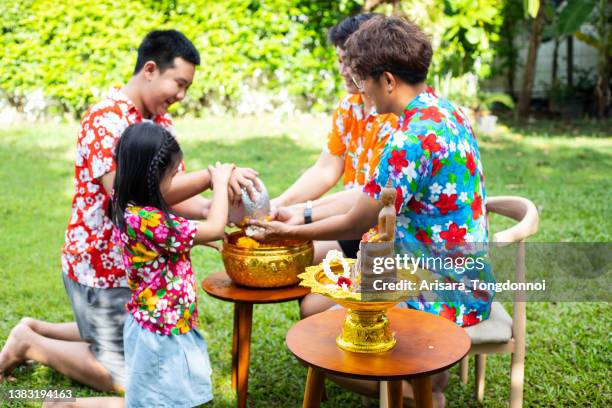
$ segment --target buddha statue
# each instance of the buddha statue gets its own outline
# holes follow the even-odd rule
[[[378,241],[382,242],[387,241],[394,241],[395,235],[396,213],[395,204],[397,193],[393,187],[391,179],[389,177],[386,187],[382,189],[381,196],[381,200],[384,207],[379,213],[378,222]]]

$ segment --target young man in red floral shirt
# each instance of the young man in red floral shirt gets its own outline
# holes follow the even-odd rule
[[[167,112],[169,107],[184,98],[193,80],[196,66],[200,64],[200,56],[193,44],[180,32],[172,30],[150,32],[140,45],[134,74],[124,87],[111,90],[107,97],[90,108],[83,116],[77,142],[72,212],[66,232],[66,242],[62,252],[62,266],[64,282],[76,319],[73,323],[49,323],[25,317],[12,331],[0,355],[0,378],[26,359],[31,359],[52,367],[70,378],[102,391],[122,390],[124,375],[123,341],[122,336],[126,302],[130,295],[125,270],[118,250],[111,241],[112,222],[106,215],[115,173],[114,146],[124,130],[131,124],[147,120],[167,129],[174,135],[172,119]],[[198,194],[212,186],[208,169],[186,173],[182,164],[181,172],[175,176],[165,198],[177,213],[188,218],[206,218],[210,202]],[[236,169],[232,175],[230,196],[238,195],[242,186],[252,189],[250,180],[255,180],[256,172],[250,169]]]

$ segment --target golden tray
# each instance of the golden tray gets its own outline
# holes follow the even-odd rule
[[[263,244],[257,248],[243,248],[236,245],[238,239],[245,236],[243,230],[232,233],[226,236],[221,254],[223,259],[226,273],[236,283],[244,286],[262,288],[267,288],[287,286],[297,284],[299,280],[298,275],[303,272],[305,268],[311,264],[314,256],[314,248],[312,242],[308,241],[288,240],[271,241]]]
[[[390,327],[386,314],[387,310],[411,296],[417,295],[419,291],[406,291],[382,292],[376,301],[363,301],[360,293],[341,290],[325,275],[322,264],[306,268],[305,272],[299,276],[302,280],[300,285],[309,287],[312,293],[325,295],[348,310],[342,326],[342,331],[336,339],[336,343],[341,349],[353,352],[366,353],[377,353],[389,350],[395,346],[396,341]],[[418,284],[429,271],[419,270],[417,274],[398,272],[398,278],[412,280]],[[331,265],[332,272],[337,273],[342,271],[342,265]],[[357,261],[354,259],[347,259],[351,267]]]

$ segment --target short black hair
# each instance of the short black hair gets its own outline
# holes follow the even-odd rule
[[[155,30],[148,33],[138,48],[138,55],[136,65],[134,71],[134,75],[141,71],[147,61],[154,61],[157,65],[161,73],[171,67],[175,58],[179,57],[195,65],[200,65],[200,57],[199,53],[192,42],[183,34],[176,30]]]
[[[328,40],[336,47],[344,49],[346,41],[352,34],[358,30],[362,23],[376,16],[381,15],[378,13],[361,13],[356,15],[348,17],[332,27],[329,31],[328,36]]]

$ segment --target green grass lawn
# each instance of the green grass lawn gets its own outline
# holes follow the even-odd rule
[[[25,315],[59,323],[72,320],[72,313],[61,281],[60,254],[71,202],[74,147],[77,124],[49,124],[0,129],[0,341],[2,346],[11,328]],[[534,201],[540,210],[540,231],[532,240],[542,242],[610,242],[612,219],[610,192],[612,185],[612,140],[606,133],[610,127],[585,124],[566,126],[548,122],[521,129],[502,128],[497,134],[479,138],[489,195],[522,195]],[[525,377],[525,406],[612,406],[612,391],[609,380],[612,355],[609,333],[612,321],[612,309],[608,303],[530,303],[528,307],[528,329]],[[179,121],[178,128],[188,168],[195,169],[219,159],[258,169],[272,196],[280,192],[318,157],[329,119],[324,117],[295,119],[288,123],[277,123],[270,116],[256,119],[221,118]],[[256,407],[296,407],[301,405],[306,372],[289,353],[284,344],[285,333],[298,318],[298,305],[294,303],[255,306],[249,385],[249,405]],[[199,300],[201,326],[208,344],[214,372],[214,407],[235,406],[235,401],[230,383],[232,315],[232,305],[201,294]],[[100,395],[43,366],[21,366],[14,372],[17,382],[0,384],[0,394],[10,388],[74,387],[80,396]],[[492,356],[488,359],[485,407],[498,407],[507,404],[509,393],[509,357]],[[460,384],[455,366],[446,395],[450,407],[478,406],[472,397],[473,374],[468,388]],[[194,269],[199,280],[223,267],[220,257],[209,249],[196,248],[193,252]],[[327,407],[353,407],[362,404],[359,397],[329,383]],[[492,217],[492,231],[498,230],[510,224]]]

